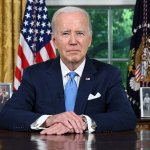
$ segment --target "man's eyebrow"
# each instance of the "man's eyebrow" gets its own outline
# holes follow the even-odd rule
[[[62,31],[60,32],[71,32],[71,30],[70,29],[66,29]]]
[[[78,33],[84,33],[85,35],[86,31],[84,30],[76,30],[73,32]],[[64,30],[60,31],[60,33],[65,33],[63,32],[69,33],[72,31],[69,29]]]

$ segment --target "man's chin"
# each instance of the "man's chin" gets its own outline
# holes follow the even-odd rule
[[[69,62],[71,63],[78,66],[79,65],[84,61],[81,59],[73,59]]]
[[[77,63],[81,61],[82,60],[77,57],[72,57],[70,60],[70,62],[75,63]]]

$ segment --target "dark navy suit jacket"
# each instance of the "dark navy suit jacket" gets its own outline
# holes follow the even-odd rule
[[[82,114],[88,115],[90,117],[96,122],[97,126],[96,131],[114,131],[127,130],[134,129],[136,123],[136,119],[134,113],[126,96],[126,94],[122,86],[120,74],[119,69],[115,68],[110,65],[95,60],[89,59],[87,56],[85,67],[79,84],[77,96],[75,106],[75,113],[79,115]],[[49,60],[43,63],[37,64],[25,69],[22,81],[22,83],[17,92],[15,92],[10,100],[8,101],[0,114],[0,128],[21,131],[26,131],[30,130],[30,124],[34,122],[37,118],[44,114],[48,114],[52,115],[64,112],[65,111],[64,92],[62,77],[60,66],[60,59],[59,57],[53,60]],[[101,95],[100,97],[92,100],[88,100],[89,93],[95,95],[98,91]]]

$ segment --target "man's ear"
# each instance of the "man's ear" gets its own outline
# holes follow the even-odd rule
[[[51,34],[52,41],[55,48],[56,49],[57,49],[56,42],[56,40],[54,34]]]
[[[88,47],[90,47],[92,42],[92,36],[90,36],[89,39],[89,43]]]

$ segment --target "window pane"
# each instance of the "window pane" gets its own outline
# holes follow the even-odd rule
[[[93,9],[87,8],[89,9],[86,9],[89,14],[90,14],[92,25],[93,35],[93,39],[91,47],[89,48],[89,52],[88,52],[90,57],[95,58],[108,58],[108,30],[107,32],[108,24],[107,9]]]
[[[133,11],[133,9],[131,8],[126,9],[120,8],[115,8],[117,9],[113,9],[113,58],[128,58],[130,46],[130,41],[132,25]]]
[[[52,7],[48,6],[47,9],[48,7],[48,16],[50,20],[50,23],[52,18],[52,17],[54,13],[59,7]]]
[[[113,65],[120,69],[122,77],[123,84],[126,89],[126,85],[127,73],[128,63],[126,62],[113,62],[112,65]]]

